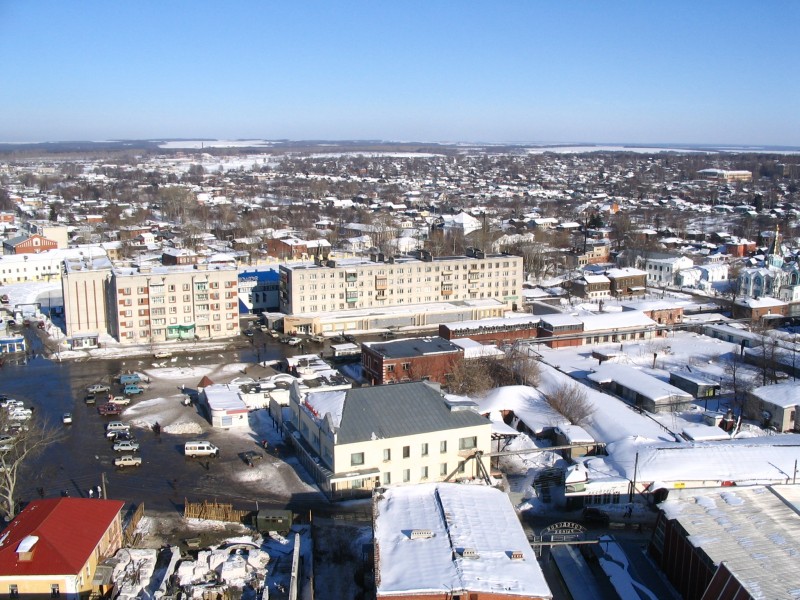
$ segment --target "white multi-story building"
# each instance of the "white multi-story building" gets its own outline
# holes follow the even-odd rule
[[[62,273],[62,265],[65,260],[85,257],[105,256],[106,252],[100,247],[87,247],[79,249],[51,250],[38,253],[0,255],[0,285],[6,285],[19,283],[55,281],[60,280]]]
[[[473,402],[447,400],[441,393],[425,383],[413,382],[393,385],[301,394],[298,385],[294,385],[290,395],[291,421],[284,424],[292,434],[288,438],[296,448],[301,462],[314,478],[324,492],[334,499],[368,495],[374,487],[412,484],[429,481],[442,481],[448,478],[469,478],[481,475],[476,460],[466,461],[477,452],[488,453],[491,449],[491,422],[478,413]]]
[[[372,260],[360,259],[319,260],[313,263],[280,266],[280,291],[281,311],[288,315],[285,327],[299,328],[304,325],[291,316],[305,316],[336,313],[345,314],[350,311],[385,309],[407,307],[409,313],[414,314],[414,305],[425,305],[428,312],[431,305],[464,302],[490,302],[498,308],[513,309],[521,296],[523,257],[504,254],[484,254],[479,251],[472,251],[466,256],[432,258],[429,252],[419,251],[416,256],[394,257],[386,259],[381,255],[373,255]]]
[[[62,282],[67,336],[95,333],[109,333],[121,343],[154,343],[184,339],[201,340],[230,337],[237,334],[239,326],[238,285],[236,268],[228,266],[211,267],[204,264],[167,267],[161,266],[113,267],[108,260],[65,260]]]
[[[688,269],[693,267],[693,262],[690,258],[683,256],[678,257],[664,258],[645,258],[643,267],[647,275],[647,285],[656,287],[673,285],[676,281],[676,276],[682,269]]]

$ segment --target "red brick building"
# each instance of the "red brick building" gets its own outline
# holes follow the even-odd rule
[[[429,380],[446,385],[448,375],[452,373],[454,363],[463,356],[463,349],[440,337],[429,337],[427,338],[410,338],[381,342],[367,342],[362,344],[362,354],[361,361],[363,370],[373,385],[379,385],[409,381]]]
[[[758,321],[765,318],[772,318],[787,317],[789,314],[789,305],[785,302],[769,297],[756,298],[742,298],[735,301],[732,308],[733,317],[737,319],[749,319],[753,321]]]
[[[3,253],[8,255],[19,254],[33,254],[55,249],[59,246],[57,243],[38,234],[34,234],[29,236],[20,236],[12,238],[3,242]]]
[[[462,322],[445,323],[439,325],[439,336],[447,340],[462,338],[468,338],[481,343],[492,343],[499,346],[505,343],[513,343],[514,341],[535,339],[538,335],[540,317],[530,316],[504,318]]]

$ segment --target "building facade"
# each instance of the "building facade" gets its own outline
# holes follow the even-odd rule
[[[108,332],[121,343],[137,344],[184,340],[204,340],[237,336],[239,325],[238,283],[236,269],[230,266],[211,268],[204,264],[172,267],[153,267],[147,266],[116,268],[107,259],[98,261],[81,260],[65,262],[62,281],[67,335]]]
[[[430,337],[428,338],[413,338],[379,342],[366,342],[362,344],[361,360],[363,371],[373,385],[379,385],[409,381],[429,380],[442,384],[447,384],[455,363],[463,357],[463,349],[440,337]]]
[[[477,251],[467,256],[433,258],[429,253],[420,250],[418,257],[386,258],[382,255],[373,255],[372,260],[355,259],[323,260],[301,265],[280,265],[281,311],[289,315],[441,302],[482,299],[494,299],[504,303],[510,308],[520,300],[522,285],[522,257],[502,254],[485,255]]]
[[[448,478],[473,478],[480,475],[476,461],[466,460],[478,452],[491,452],[491,422],[477,413],[475,403],[451,401],[426,383],[414,382],[387,386],[368,387],[347,390],[301,394],[298,383],[293,386],[290,396],[291,421],[283,423],[300,461],[318,483],[321,490],[334,500],[368,496],[376,487],[444,480]]]

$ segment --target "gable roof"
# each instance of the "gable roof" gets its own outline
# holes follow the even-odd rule
[[[356,443],[376,438],[392,438],[431,432],[483,425],[490,426],[490,421],[473,410],[452,407],[441,394],[425,383],[413,382],[383,386],[351,389],[346,393],[337,440],[338,444]]]
[[[75,498],[57,498],[33,501],[11,521],[0,537],[0,576],[13,575],[66,575],[79,573],[86,563],[112,522],[116,519],[124,505],[122,501]],[[23,542],[31,547],[32,555],[30,560],[19,560],[18,549]]]

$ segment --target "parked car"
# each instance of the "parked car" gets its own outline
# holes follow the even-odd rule
[[[158,351],[153,354],[154,358],[158,359],[162,359],[171,358],[173,354],[169,351]]]
[[[128,429],[123,431],[117,431],[107,432],[107,436],[109,440],[113,442],[124,441],[136,441],[134,436]]]
[[[130,384],[137,384],[141,382],[141,378],[138,374],[134,373],[130,373],[128,374],[124,374],[119,377],[120,384],[124,386]]]
[[[96,395],[93,393],[88,393],[84,398],[84,402],[88,405],[94,405],[96,402]]]
[[[110,391],[110,386],[106,384],[102,383],[97,383],[87,387],[87,392],[93,394],[104,393]]]
[[[112,421],[107,424],[106,429],[106,435],[109,437],[119,432],[125,431],[126,432],[130,431],[130,425],[124,423],[120,421]]]
[[[291,346],[295,346],[301,344],[302,340],[301,338],[297,337],[290,337],[287,341],[286,343]]]
[[[0,452],[7,452],[13,449],[13,436],[9,435],[0,435]]]
[[[98,406],[97,409],[98,413],[103,416],[115,416],[121,414],[123,408],[116,404],[110,402]]]
[[[31,409],[16,407],[9,411],[8,415],[8,419],[12,421],[26,421],[32,418],[33,413]]]
[[[248,337],[250,337],[254,336],[254,331],[251,329],[245,329],[247,330],[243,330],[243,334]]]
[[[114,463],[115,467],[119,468],[130,467],[128,466],[138,467],[142,465],[142,460],[140,456],[130,455],[122,455],[114,459]]]
[[[324,343],[325,340],[325,336],[321,335],[311,335],[308,339],[312,342],[319,343]]]
[[[109,402],[115,404],[122,405],[126,405],[130,404],[131,400],[129,397],[122,396],[114,396],[109,398]]]
[[[130,395],[136,395],[140,394],[144,392],[144,390],[141,386],[133,384],[126,384],[123,389],[123,394]]]
[[[113,445],[113,450],[116,452],[135,452],[139,450],[139,443],[135,441],[131,440],[118,440]]]
[[[66,425],[72,424],[73,420],[72,413],[68,412],[62,414],[62,423]]]

